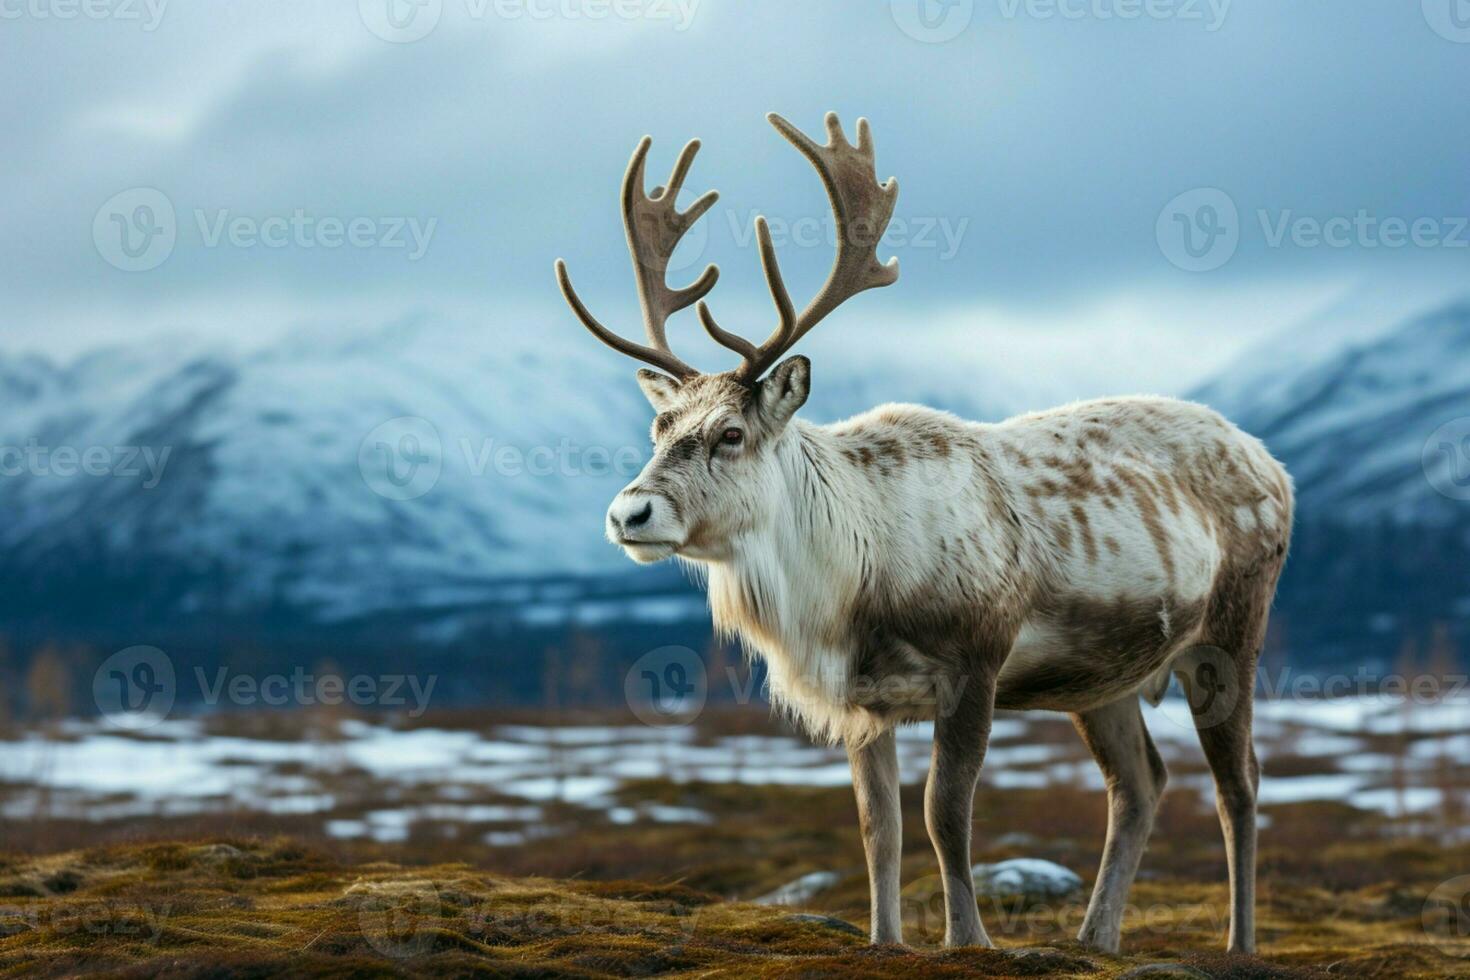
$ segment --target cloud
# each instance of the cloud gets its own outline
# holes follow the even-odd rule
[[[629,151],[642,133],[656,137],[650,172],[661,174],[687,137],[705,140],[688,187],[722,189],[698,260],[722,263],[719,308],[760,310],[766,300],[748,230],[757,211],[793,229],[826,221],[826,203],[814,175],[762,120],[771,108],[815,132],[826,109],[874,120],[880,176],[898,175],[902,284],[872,308],[940,332],[956,310],[1042,337],[1069,316],[1091,317],[1084,338],[1112,350],[1158,314],[1163,332],[1239,334],[1243,317],[1260,324],[1258,297],[1289,295],[1280,312],[1347,283],[1461,275],[1470,249],[1272,244],[1281,222],[1355,217],[1447,220],[1470,211],[1470,135],[1461,106],[1470,50],[1435,34],[1414,5],[1326,5],[1237,0],[1219,18],[1125,17],[1126,3],[1042,4],[977,0],[965,29],[942,44],[915,39],[891,4],[708,0],[437,0],[434,28],[415,43],[394,43],[368,29],[373,0],[356,4],[250,3],[210,9],[168,4],[155,31],[122,22],[10,21],[0,39],[0,81],[26,96],[0,108],[8,155],[0,165],[0,217],[13,232],[0,247],[11,343],[62,350],[163,326],[238,336],[243,318],[276,333],[292,318],[441,309],[478,310],[494,330],[525,330],[526,318],[562,321],[550,260],[565,254],[587,299],[625,323],[635,312],[614,196]],[[176,211],[177,244],[155,270],[130,274],[108,264],[92,235],[101,203],[134,186],[161,190]],[[419,258],[389,247],[211,242],[204,231],[219,220],[288,221],[298,212],[313,221],[435,222],[433,236]],[[1227,262],[1204,274],[1178,269],[1159,242],[1164,204],[1193,188],[1220,188],[1237,211],[1237,240]],[[831,255],[821,238],[785,245],[782,260],[797,294],[819,282]],[[1094,362],[1083,339],[1060,343],[1058,361]]]

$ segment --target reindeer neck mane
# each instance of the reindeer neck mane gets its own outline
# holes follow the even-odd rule
[[[725,634],[738,634],[763,653],[783,649],[824,647],[837,642],[860,585],[854,570],[868,565],[860,553],[866,540],[855,524],[852,498],[859,492],[824,428],[795,420],[775,445],[777,478],[768,489],[771,504],[763,523],[736,536],[729,560],[708,563],[709,596],[716,626]]]

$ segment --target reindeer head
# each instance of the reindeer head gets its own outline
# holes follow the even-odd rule
[[[826,116],[829,143],[820,146],[775,113],[767,118],[815,167],[827,190],[836,221],[837,253],[827,281],[799,315],[795,310],[780,273],[767,221],[759,216],[755,222],[761,262],[779,317],[773,333],[759,346],[718,326],[704,299],[718,281],[718,268],[711,264],[691,286],[672,290],[665,281],[669,260],[682,236],[719,198],[715,191],[707,192],[682,213],[674,204],[700,145],[693,140],[681,151],[667,184],[645,195],[643,171],[651,140],[645,136],[635,151],[623,181],[621,202],[648,342],[647,347],[609,331],[589,312],[573,289],[564,262],[557,260],[556,273],[565,299],[587,329],[612,348],[660,369],[638,371],[638,381],[657,414],[652,429],[654,456],[634,481],[617,495],[607,513],[607,536],[638,562],[653,562],[677,554],[692,559],[719,560],[729,555],[732,541],[743,530],[756,526],[782,489],[776,447],[809,392],[810,366],[806,357],[795,356],[770,369],[804,335],[845,300],[867,289],[892,284],[898,277],[897,259],[881,265],[875,254],[897,201],[897,181],[877,182],[871,133],[865,118],[858,121],[856,146],[848,143],[835,113]],[[743,363],[733,371],[703,375],[673,354],[666,340],[667,317],[696,303],[702,326],[716,342],[740,355]]]

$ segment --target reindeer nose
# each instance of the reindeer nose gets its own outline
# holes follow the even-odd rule
[[[620,537],[650,524],[654,515],[654,501],[643,494],[637,494],[630,496],[621,496],[615,500],[608,513],[608,519],[613,531]]]
[[[623,522],[623,526],[628,529],[636,528],[646,524],[652,515],[653,509],[652,501],[646,502],[641,510],[624,518]]]

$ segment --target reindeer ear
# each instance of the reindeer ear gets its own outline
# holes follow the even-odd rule
[[[773,428],[783,427],[808,398],[810,383],[810,361],[806,356],[796,355],[779,364],[759,385],[759,396],[761,413]]]
[[[680,382],[663,374],[645,369],[639,369],[636,374],[638,383],[655,411],[662,412],[669,408],[677,397],[681,387]]]

